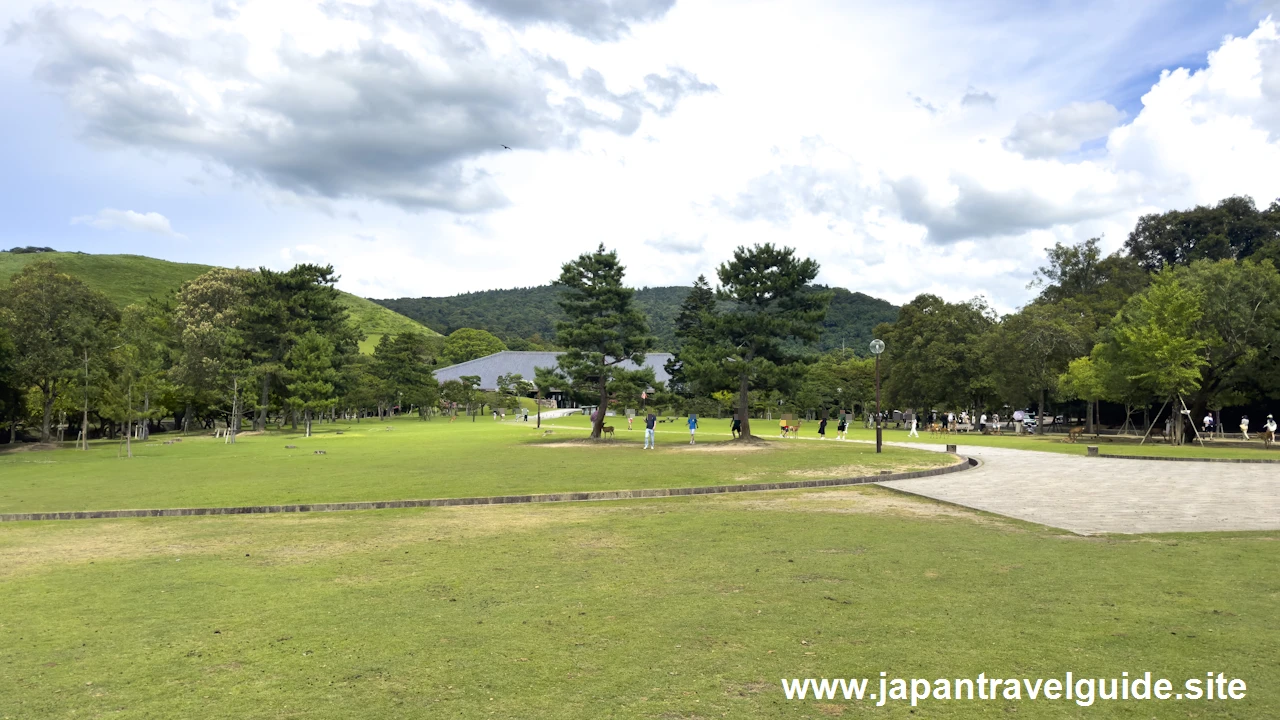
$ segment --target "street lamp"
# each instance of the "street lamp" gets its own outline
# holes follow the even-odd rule
[[[879,357],[885,348],[885,344],[880,339],[874,339],[870,344],[870,350],[875,358],[875,388],[876,410],[876,452],[881,454],[882,448],[881,410],[880,403],[880,367]]]

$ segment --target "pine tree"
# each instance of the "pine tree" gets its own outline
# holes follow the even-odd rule
[[[291,407],[302,412],[306,438],[311,436],[314,411],[330,407],[335,403],[334,383],[338,376],[333,366],[334,356],[334,344],[312,329],[299,337],[285,357],[290,381],[287,385],[290,395],[288,402]]]
[[[819,270],[818,263],[811,259],[797,259],[792,248],[777,248],[770,244],[735,249],[733,259],[719,266],[717,273],[720,284],[715,296],[724,307],[720,311],[703,315],[701,338],[688,344],[683,354],[689,377],[706,386],[736,390],[743,440],[750,439],[749,392],[788,387],[796,376],[796,357],[787,351],[788,341],[812,342],[819,337],[831,293],[818,290],[811,285]]]
[[[584,254],[562,267],[562,273],[556,284],[565,289],[559,304],[569,320],[556,323],[558,342],[569,350],[559,358],[559,367],[578,387],[589,386],[598,391],[599,409],[592,426],[591,439],[599,439],[610,395],[610,385],[616,381],[653,384],[653,371],[643,368],[646,353],[654,344],[645,315],[633,305],[634,290],[623,286],[624,268],[618,261],[616,252],[606,251],[602,243],[595,252]],[[628,371],[620,366],[629,360],[641,370]]]
[[[715,294],[705,276],[700,274],[680,307],[675,320],[677,340],[682,348],[685,344],[700,345],[705,339],[705,330],[707,319],[716,309]],[[691,397],[695,394],[684,368],[684,364],[677,347],[677,353],[663,366],[669,377],[668,390],[687,398]]]

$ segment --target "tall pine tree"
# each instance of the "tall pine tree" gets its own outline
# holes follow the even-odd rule
[[[558,342],[569,350],[558,359],[559,368],[578,386],[592,386],[598,391],[599,408],[592,426],[591,439],[599,439],[609,401],[611,383],[618,381],[654,383],[652,370],[642,368],[646,353],[654,344],[645,315],[633,305],[634,290],[623,286],[624,267],[619,263],[616,252],[606,251],[602,243],[595,252],[584,254],[562,267],[562,273],[556,284],[564,289],[560,305],[569,320],[556,323]],[[628,360],[641,369],[628,371],[620,366]]]
[[[675,319],[675,332],[678,344],[676,354],[663,366],[669,377],[668,390],[684,397],[692,397],[696,392],[685,371],[684,363],[679,351],[686,343],[696,347],[704,342],[707,318],[715,312],[716,306],[715,294],[705,276],[700,275],[681,305]]]
[[[765,244],[735,249],[733,259],[719,266],[717,273],[720,285],[715,294],[723,306],[718,312],[703,314],[701,337],[688,345],[684,354],[688,376],[707,387],[719,387],[737,391],[743,441],[750,438],[749,392],[788,387],[795,378],[797,358],[788,351],[787,343],[815,341],[819,336],[831,295],[811,286],[819,271],[819,264],[811,259],[798,259],[791,248],[780,248]]]

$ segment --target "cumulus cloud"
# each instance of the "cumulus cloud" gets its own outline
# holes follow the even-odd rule
[[[1266,20],[1246,37],[1229,38],[1209,56],[1206,68],[1193,72],[1186,69],[1168,70],[1143,98],[1143,108],[1133,122],[1114,131],[1108,139],[1108,150],[1117,172],[1145,177],[1149,185],[1145,200],[1158,207],[1184,207],[1194,204],[1215,202],[1230,194],[1250,194],[1263,206],[1280,195],[1280,183],[1273,169],[1280,163],[1280,34],[1274,21]]]
[[[988,91],[980,91],[974,88],[970,87],[963,96],[961,100],[961,105],[966,107],[979,106],[994,106],[996,102],[996,97]]]
[[[705,236],[695,239],[681,238],[670,234],[666,234],[658,238],[646,240],[646,244],[662,252],[667,252],[682,255],[690,255],[702,252],[705,241]]]
[[[1027,187],[1004,189],[990,188],[972,177],[959,175],[952,178],[950,191],[954,198],[944,201],[932,199],[926,185],[917,178],[909,177],[889,182],[901,218],[908,223],[925,226],[931,243],[946,244],[962,240],[1017,235],[1061,225],[1067,225],[1112,214],[1123,208],[1123,196],[1086,187],[1064,199],[1049,198]]]
[[[1075,102],[1049,113],[1028,113],[1018,120],[1009,136],[1004,141],[1004,147],[1029,158],[1054,157],[1077,149],[1086,141],[1105,136],[1122,121],[1123,113],[1104,101]]]
[[[174,231],[169,220],[165,216],[155,212],[140,213],[132,210],[107,209],[100,210],[96,215],[86,216],[78,216],[71,219],[71,224],[82,224],[103,230],[121,230],[153,233],[176,238],[185,238],[185,236]]]
[[[482,34],[439,9],[388,0],[369,5],[332,2],[306,8],[306,18],[280,18],[308,22],[307,35],[294,38],[283,25],[275,42],[265,42],[259,23],[271,4],[259,3],[258,14],[249,17],[250,3],[219,3],[216,15],[223,21],[176,23],[155,12],[138,19],[46,6],[12,27],[9,38],[38,46],[37,76],[61,92],[91,139],[111,144],[185,154],[223,164],[239,175],[304,197],[373,199],[412,211],[436,208],[461,213],[481,212],[508,202],[493,175],[475,162],[505,146],[534,150],[574,147],[588,128],[627,136],[635,132],[646,114],[669,115],[683,98],[715,89],[680,67],[645,77],[645,87],[614,92],[600,73],[589,68],[575,75],[559,60],[519,47],[497,47]],[[621,3],[612,16],[641,17],[640,6]],[[496,3],[533,10],[536,3]],[[547,3],[568,12],[578,3]],[[332,41],[316,47],[316,37]]]
[[[472,4],[494,15],[518,25],[540,23],[564,27],[575,33],[596,41],[616,40],[628,33],[633,23],[649,22],[662,18],[674,5],[676,0],[471,0]]]

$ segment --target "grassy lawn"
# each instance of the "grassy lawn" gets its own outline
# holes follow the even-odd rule
[[[1085,455],[1088,444],[1099,444],[1101,454],[1138,455],[1158,457],[1184,457],[1280,460],[1280,443],[1270,450],[1264,449],[1261,440],[1256,441],[1256,447],[1246,448],[1215,447],[1210,443],[1202,449],[1198,443],[1177,447],[1150,441],[1143,445],[1112,443],[1091,443],[1087,437],[1074,444],[1063,441],[1065,436],[1040,437],[1031,435],[982,435],[975,432],[933,437],[926,428],[919,430],[919,438],[908,438],[908,431],[887,428],[882,431],[883,442],[905,442],[935,444],[940,449],[947,444],[969,445]],[[700,420],[699,437],[729,437],[730,419],[704,418]],[[752,419],[753,435],[774,439],[779,433],[778,420]],[[865,429],[859,421],[850,430],[847,437],[852,440],[874,442],[874,429]],[[558,425],[589,428],[589,420],[583,415],[549,421]],[[798,437],[802,439],[817,439],[818,421],[802,422]],[[658,429],[687,434],[686,418],[677,418],[675,422],[659,424]],[[619,427],[625,427],[626,417],[610,417],[609,422]],[[830,422],[827,429],[827,439],[833,439],[836,433],[835,422]],[[643,428],[643,420],[637,419],[635,428]]]
[[[687,431],[661,433],[658,451],[641,451],[642,431],[618,430],[617,440],[596,448],[568,442],[588,435],[584,418],[547,423],[550,437],[535,429],[535,421],[498,423],[487,417],[470,419],[421,421],[415,418],[315,426],[317,433],[310,438],[287,432],[240,436],[234,446],[206,436],[188,436],[182,443],[162,445],[175,434],[157,435],[148,443],[134,445],[134,459],[118,459],[118,442],[95,442],[88,453],[71,449],[0,453],[0,512],[276,504],[519,494],[591,490],[677,487],[864,475],[880,471],[934,467],[954,462],[948,455],[889,447],[881,456],[863,444],[772,443],[745,449],[720,442],[688,446]]]
[[[565,505],[485,507],[281,516],[185,518],[6,524],[0,532],[0,718],[824,718],[829,717],[1280,718],[1277,541],[1276,533],[1084,538],[862,486],[835,490]],[[1247,680],[1249,693],[1243,701],[1098,701],[1088,709],[1063,701],[926,701],[913,711],[906,702],[785,701],[778,679],[801,677],[1027,677],[1116,677],[1148,671],[1180,682],[1211,670]]]

